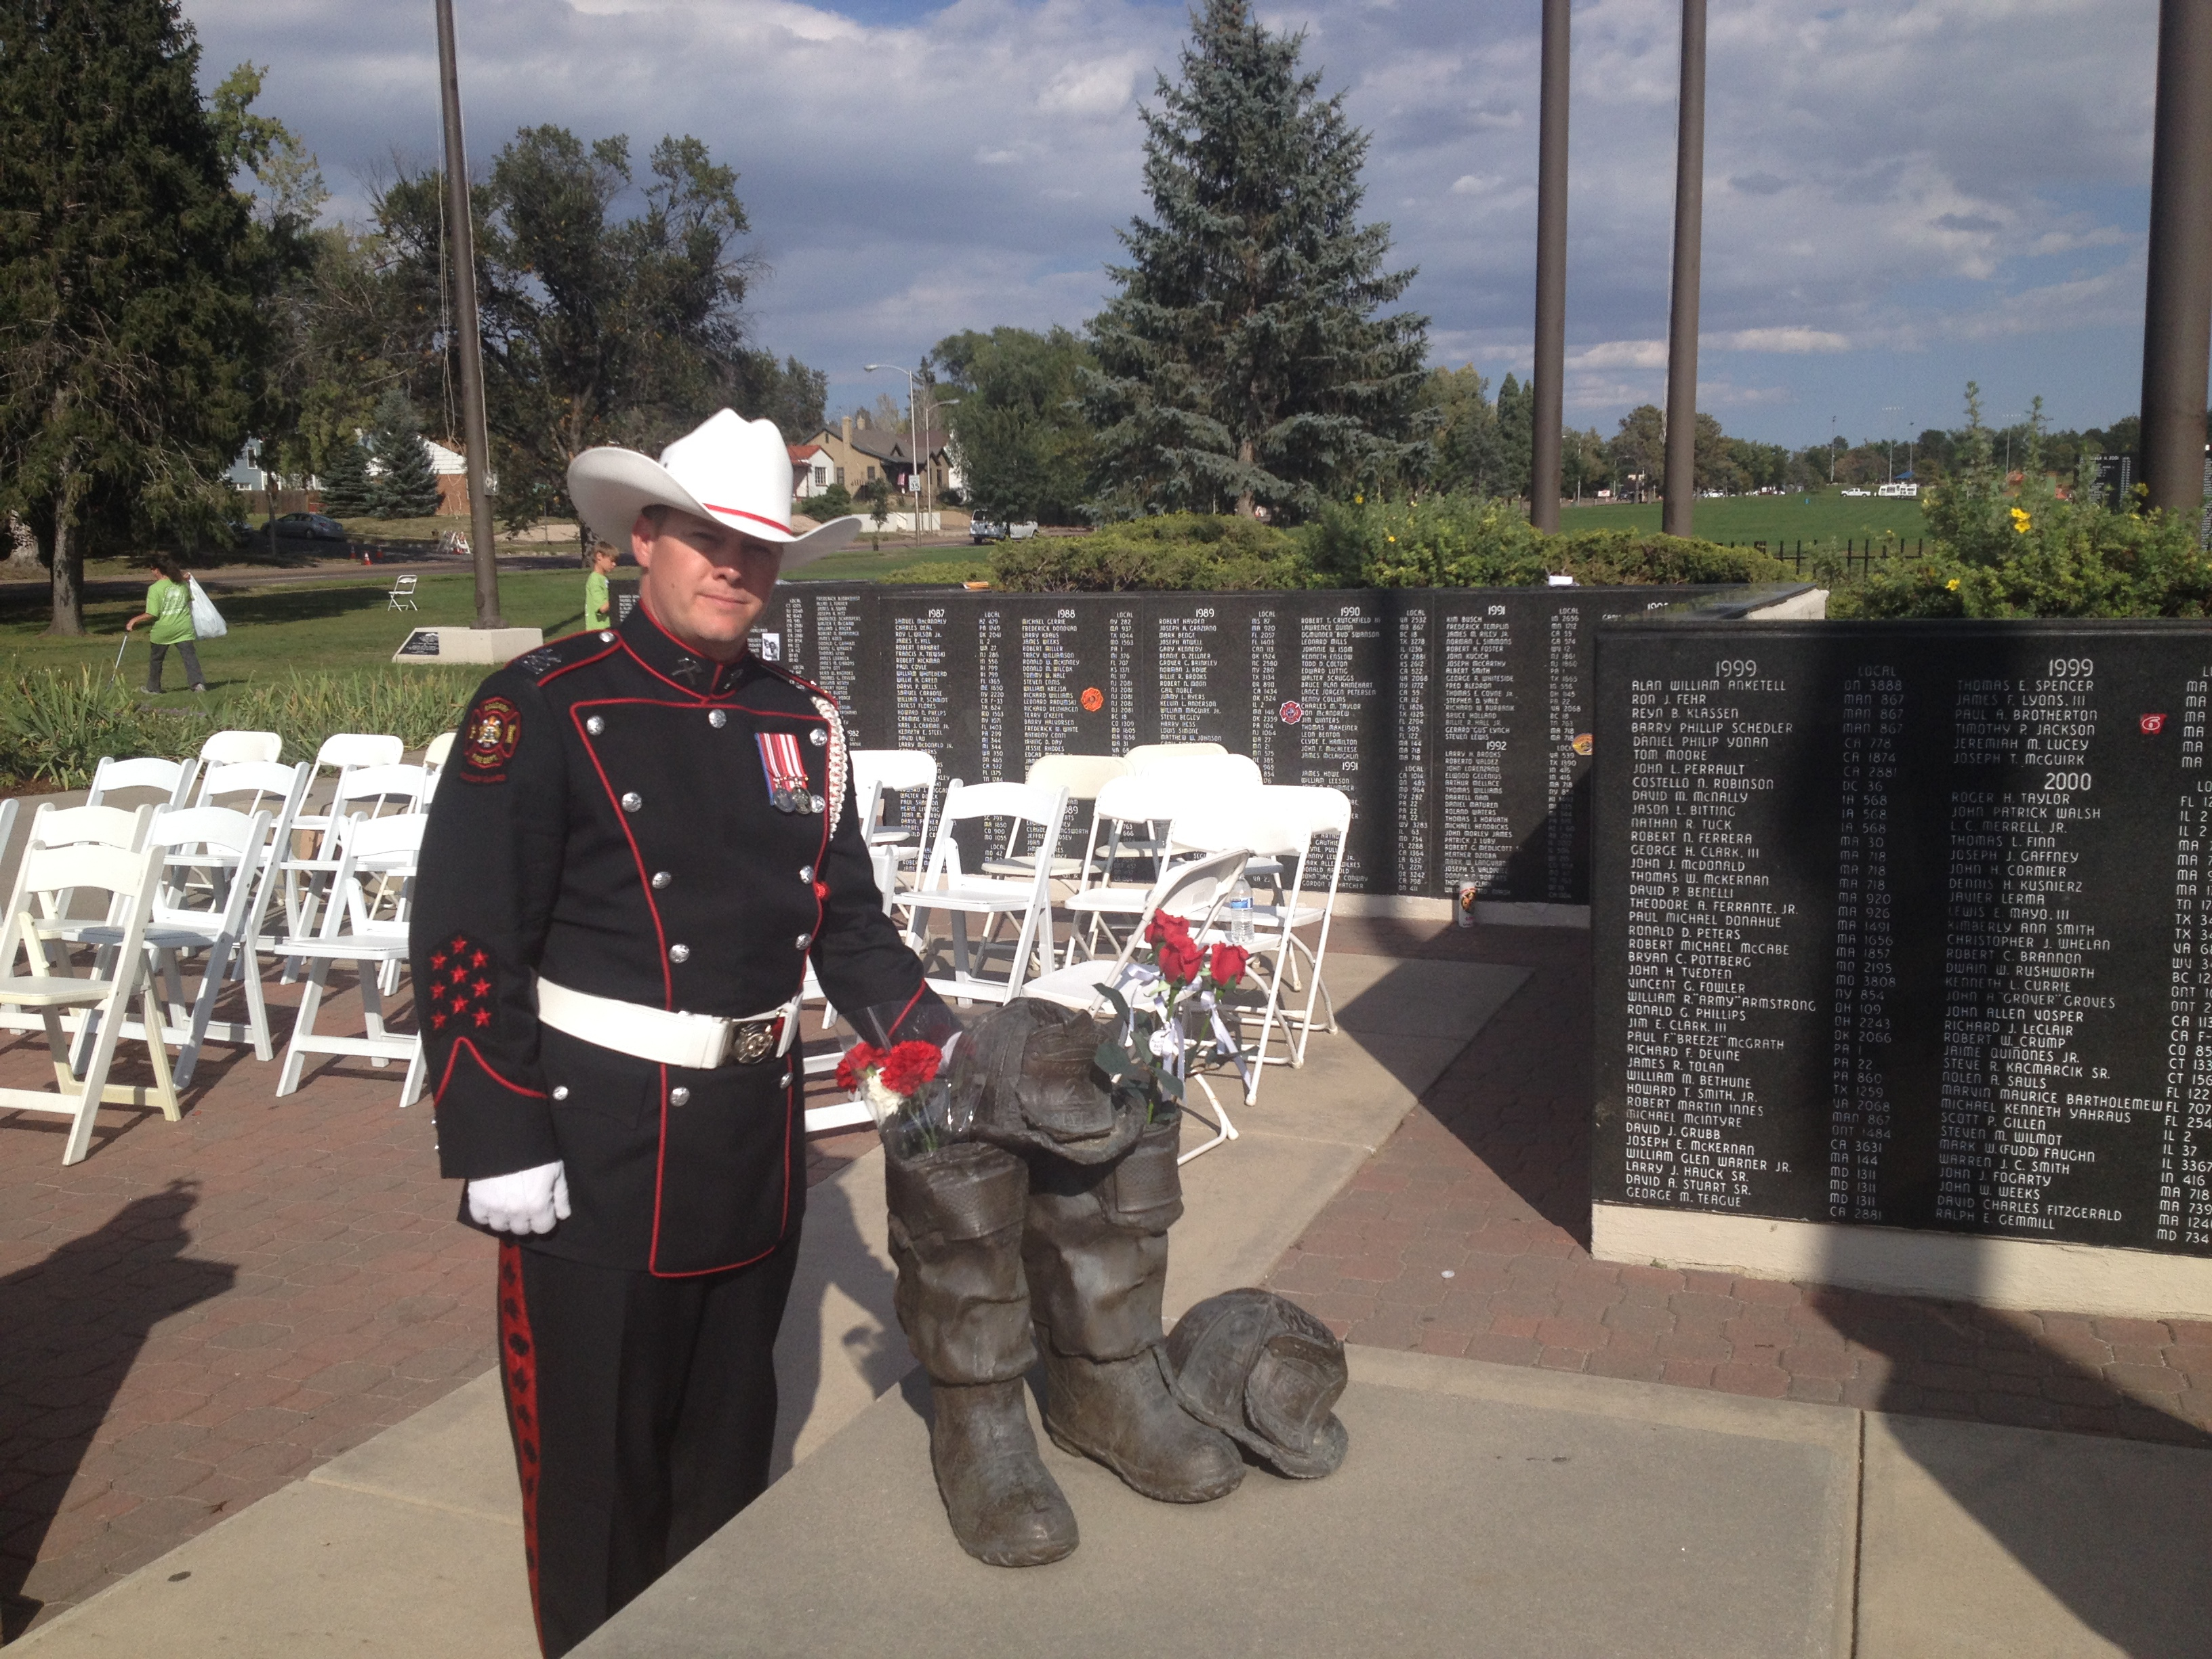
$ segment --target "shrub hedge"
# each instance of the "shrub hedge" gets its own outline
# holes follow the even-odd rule
[[[207,735],[220,727],[274,731],[283,735],[287,762],[312,758],[328,735],[343,731],[396,734],[412,750],[453,726],[481,676],[480,671],[422,668],[368,670],[324,674],[299,673],[241,689],[202,706],[153,708],[112,678],[82,667],[76,671],[18,671],[11,676],[6,708],[0,711],[0,781],[16,787],[40,782],[61,790],[88,787],[100,757],[153,755],[180,759],[195,755]]]
[[[1726,548],[1712,543],[1619,531],[1551,536],[1534,530],[1513,501],[1443,495],[1413,501],[1365,501],[1327,505],[1314,521],[1289,532],[1234,515],[1171,514],[1107,526],[1085,538],[1042,538],[1003,544],[992,562],[994,586],[1018,591],[1225,590],[1538,585],[1553,574],[1571,574],[1582,584],[1715,583],[1786,579],[1793,573],[1778,561],[1752,550]]]

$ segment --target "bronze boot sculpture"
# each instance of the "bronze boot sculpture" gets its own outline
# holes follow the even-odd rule
[[[954,1534],[967,1553],[993,1565],[1019,1566],[1049,1563],[1070,1554],[1079,1542],[1075,1519],[1061,1492],[1041,1462],[1027,1411],[1024,1376],[1036,1359],[1021,1255],[1028,1173],[1020,1157],[979,1142],[956,1142],[910,1158],[886,1146],[886,1179],[891,1249],[899,1271],[895,1295],[897,1316],[933,1384],[932,1464]]]
[[[1060,1449],[1102,1462],[1141,1494],[1164,1502],[1198,1503],[1221,1498],[1240,1484],[1245,1466],[1229,1437],[1189,1415],[1173,1395],[1163,1364],[1162,1300],[1168,1264],[1168,1230],[1182,1212],[1177,1156],[1179,1121],[1172,1117],[1144,1128],[1133,1146],[1110,1164],[1084,1166],[1047,1153],[1031,1153],[1027,1226],[1022,1249],[1047,1370],[1046,1428]]]

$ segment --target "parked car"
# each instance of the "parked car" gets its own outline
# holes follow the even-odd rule
[[[1038,533],[1038,525],[1035,520],[1015,523],[990,520],[979,517],[971,520],[971,543],[980,544],[988,541],[1031,538]]]
[[[1846,487],[1841,491],[1841,495],[1846,497],[1863,497],[1869,496],[1874,493],[1867,489]]]
[[[349,534],[343,523],[322,514],[303,512],[295,512],[282,515],[276,520],[275,530],[279,538],[345,542]]]

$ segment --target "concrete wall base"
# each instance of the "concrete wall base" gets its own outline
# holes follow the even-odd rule
[[[1430,921],[1449,921],[1455,915],[1455,902],[1448,897],[1340,892],[1334,907],[1339,915]],[[1480,901],[1476,907],[1476,921],[1486,925],[1589,928],[1589,906],[1534,902]]]
[[[392,658],[395,663],[422,665],[501,665],[544,643],[543,630],[536,628],[477,629],[467,627],[416,629]]]
[[[2125,1249],[1647,1208],[1599,1203],[1592,1206],[1592,1254],[1600,1260],[1711,1270],[1929,1297],[1994,1307],[2148,1318],[2212,1319],[2212,1261]]]

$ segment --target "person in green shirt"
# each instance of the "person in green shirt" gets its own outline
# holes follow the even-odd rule
[[[191,690],[205,693],[207,687],[196,654],[191,591],[182,566],[173,556],[164,554],[155,560],[159,576],[148,591],[145,611],[126,622],[126,634],[143,623],[150,623],[149,642],[151,647],[148,692],[160,694],[167,651],[173,645],[179,651]]]
[[[594,549],[586,584],[584,614],[585,629],[606,629],[612,626],[609,584],[609,577],[617,566],[617,552],[610,544],[601,544]]]

